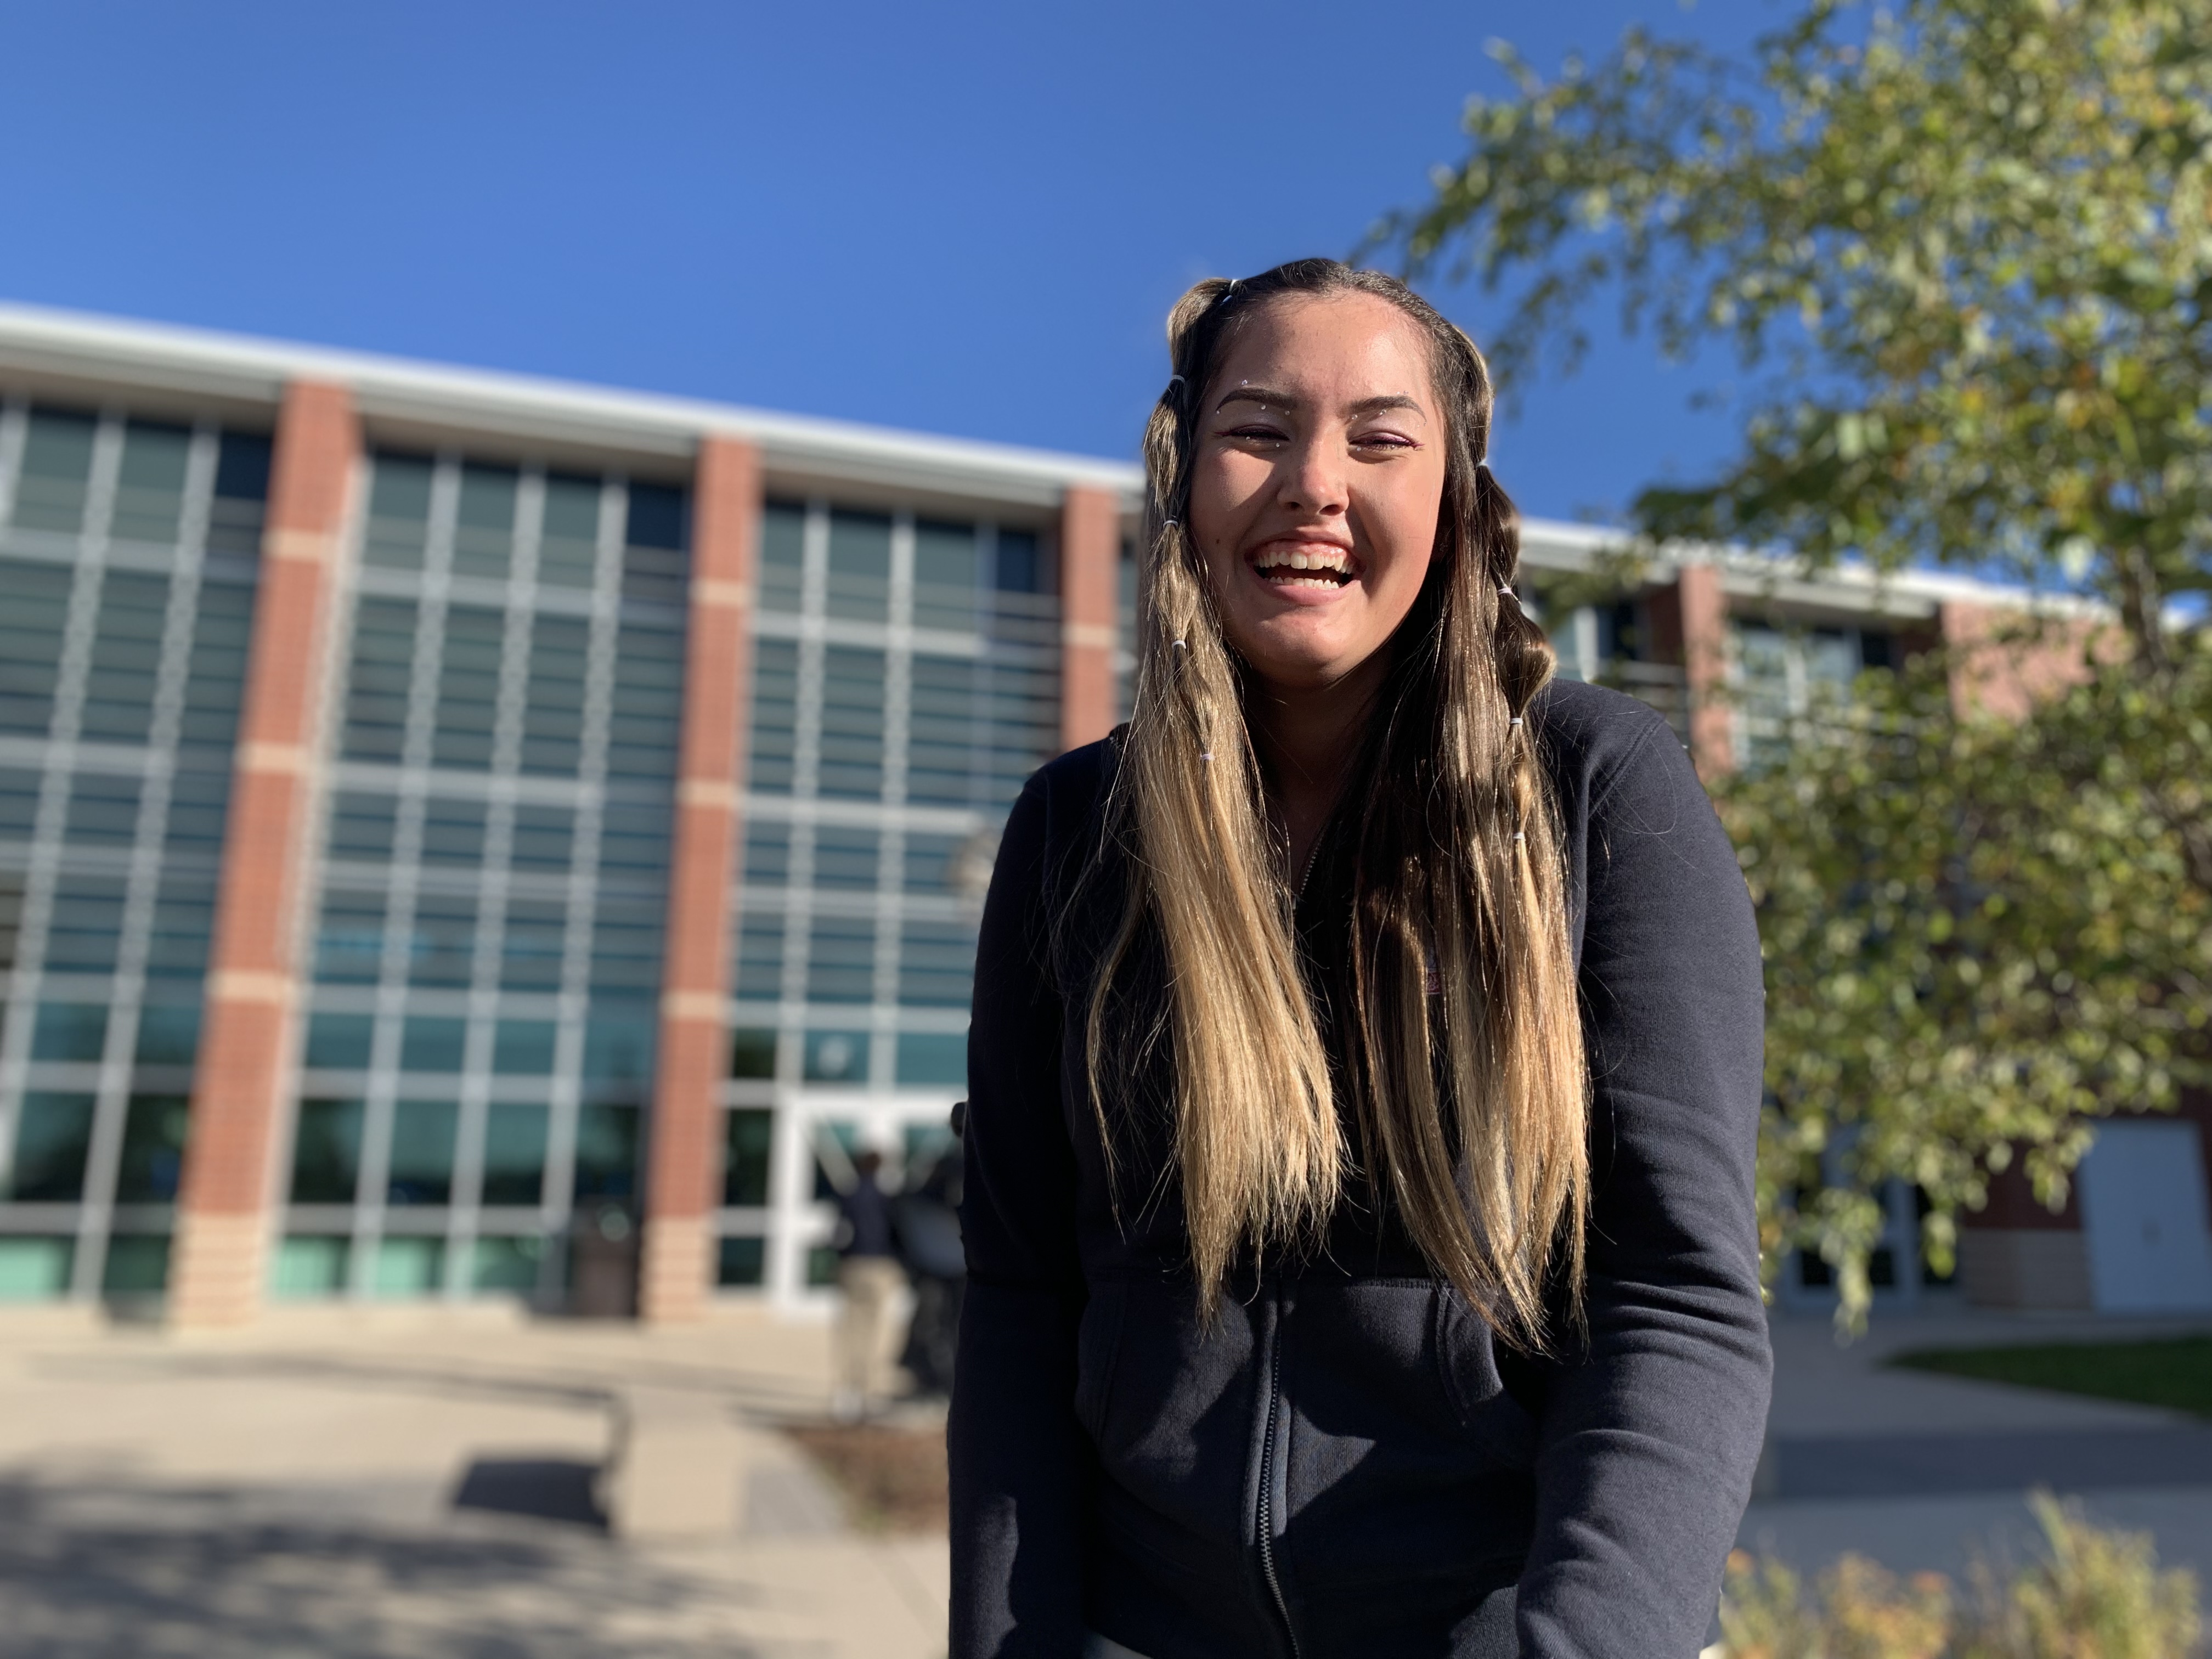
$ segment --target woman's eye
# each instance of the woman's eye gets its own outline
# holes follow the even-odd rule
[[[1387,432],[1358,434],[1353,440],[1354,443],[1361,446],[1399,449],[1414,447],[1413,441],[1401,434]]]
[[[1276,428],[1262,426],[1244,426],[1228,430],[1224,435],[1229,438],[1245,441],[1279,441],[1285,435]]]

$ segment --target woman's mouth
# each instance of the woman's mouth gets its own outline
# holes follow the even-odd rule
[[[1346,586],[1353,580],[1352,559],[1348,550],[1328,544],[1278,544],[1261,548],[1253,559],[1253,569],[1262,581],[1278,587],[1333,590]]]

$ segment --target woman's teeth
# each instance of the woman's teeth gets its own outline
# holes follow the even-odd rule
[[[1255,560],[1255,569],[1261,578],[1273,585],[1334,588],[1343,586],[1351,580],[1349,555],[1338,549],[1317,547],[1295,550],[1271,549],[1261,553]]]

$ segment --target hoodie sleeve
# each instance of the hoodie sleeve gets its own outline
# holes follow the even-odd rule
[[[1076,1333],[1085,1293],[1074,1238],[1077,1168],[1061,1106],[1061,1001],[1048,951],[1048,849],[1054,838],[1052,775],[1041,772],[1018,799],[1002,836],[981,928],[970,1036],[962,1222],[969,1276],[961,1322],[948,1437],[951,1489],[951,1659],[1041,1656],[1066,1659],[1081,1650],[1083,1628],[1082,1520],[1091,1452],[1074,1415]]]
[[[1595,761],[1587,772],[1586,893],[1580,981],[1591,1075],[1592,1212],[1588,1236],[1587,1344],[1547,1373],[1539,1425],[1537,1528],[1516,1596],[1523,1659],[1692,1659],[1703,1644],[1762,1444],[1771,1359],[1759,1281],[1753,1175],[1763,1081],[1763,982],[1759,945],[1747,889],[1731,848],[1679,742],[1655,714],[1607,722],[1614,763]]]

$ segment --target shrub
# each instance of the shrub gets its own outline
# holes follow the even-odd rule
[[[2102,1529],[2088,1522],[2077,1507],[2039,1492],[2030,1498],[2048,1553],[2024,1568],[2005,1573],[1985,1562],[1977,1567],[1972,1601],[1960,1607],[1947,1579],[1929,1572],[1902,1579],[1862,1557],[1846,1555],[1821,1577],[1817,1597],[1808,1597],[1799,1576],[1778,1561],[1736,1553],[1729,1559],[1721,1607],[1722,1651],[1729,1659],[2186,1659],[2203,1651],[2197,1581],[2187,1570],[2160,1570],[2150,1536]]]

